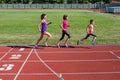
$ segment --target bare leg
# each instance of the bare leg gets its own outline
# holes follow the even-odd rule
[[[65,42],[66,45],[69,40],[69,38],[67,38]]]
[[[47,35],[47,37],[45,41],[45,46],[47,46],[47,43],[48,41],[52,36],[49,32],[45,32],[45,35]]]
[[[66,34],[62,32],[62,36],[61,37],[57,43],[57,47],[60,48],[60,41],[64,39],[65,35]]]
[[[42,32],[41,35],[39,39],[37,41],[36,45],[40,44],[39,43],[43,38],[44,34]]]
[[[65,46],[68,47],[68,44],[67,43],[71,37],[69,33],[67,32],[64,33],[68,36],[66,37],[68,37],[65,42]]]
[[[96,39],[96,37],[93,37],[92,43],[94,46],[94,42]]]
[[[60,39],[57,43],[57,47],[60,48],[60,41],[61,41]]]
[[[96,37],[93,37],[93,41],[97,40],[96,39]]]
[[[68,46],[67,42],[69,41],[69,38],[67,38],[64,44],[67,48]]]
[[[56,43],[59,45],[61,40],[60,40]]]

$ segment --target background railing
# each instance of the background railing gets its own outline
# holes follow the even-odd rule
[[[105,8],[106,4],[0,4],[0,8],[5,8],[9,9],[14,8],[38,8],[45,9],[43,8],[48,9],[53,9],[51,8],[55,9],[54,8],[60,9],[67,8],[69,9],[74,8],[101,8],[99,7],[104,8]]]
[[[105,12],[112,13],[117,13],[115,12],[120,13],[120,3],[115,3],[113,4],[0,4],[0,9],[105,9]]]

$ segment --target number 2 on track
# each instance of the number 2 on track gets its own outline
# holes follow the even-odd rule
[[[12,56],[8,59],[21,59],[19,58],[23,55],[18,54],[15,54],[11,55]]]

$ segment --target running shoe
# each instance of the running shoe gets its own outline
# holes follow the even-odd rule
[[[67,47],[68,48],[69,47],[68,44],[64,44],[66,48]]]
[[[45,41],[44,46],[48,46],[48,45]]]

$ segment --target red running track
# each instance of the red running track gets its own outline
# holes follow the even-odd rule
[[[62,73],[63,77],[64,80],[120,80],[120,45],[101,45],[97,46],[84,46],[65,48],[45,47],[40,47],[36,49],[32,49],[32,47],[22,47],[24,48],[18,47],[13,47],[1,46],[0,49],[0,80],[59,80],[59,74]]]

